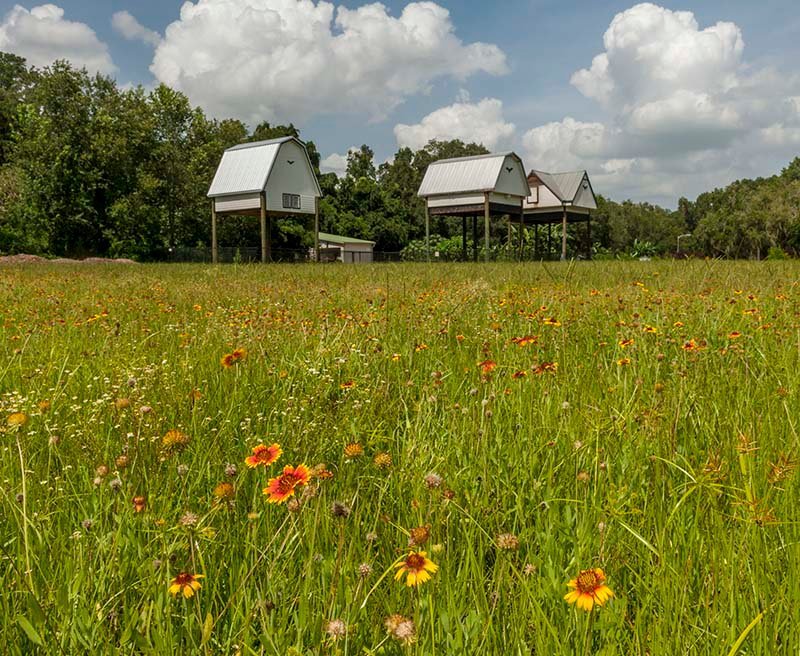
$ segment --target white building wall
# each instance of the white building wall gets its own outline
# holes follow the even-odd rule
[[[274,212],[289,213],[314,214],[316,189],[313,171],[302,148],[295,141],[290,141],[281,145],[268,180],[266,189],[267,203],[267,209]],[[283,197],[284,193],[301,195],[301,210],[294,210],[283,207]]]
[[[526,174],[521,165],[514,157],[508,156],[504,160],[495,188],[495,192],[503,194],[510,194],[518,197],[527,194],[527,189]]]
[[[217,212],[230,212],[250,210],[260,210],[260,194],[255,193],[253,194],[248,194],[220,197],[215,199],[215,207]]]
[[[592,209],[597,209],[597,206],[587,179],[585,177],[580,186],[574,202],[574,206]],[[584,185],[586,185],[587,189],[584,189]]]
[[[344,244],[343,249],[343,261],[346,263],[367,263],[373,261],[373,244],[359,244]]]
[[[442,197],[431,197],[429,200],[429,207],[441,207],[469,205],[483,204],[485,199],[484,194],[468,194],[466,195],[460,194]]]
[[[538,191],[539,202],[535,204],[531,204],[526,201],[525,206],[526,208],[561,207],[562,203],[544,184],[539,186]]]

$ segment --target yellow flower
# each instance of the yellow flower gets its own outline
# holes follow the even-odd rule
[[[347,444],[344,448],[344,453],[345,457],[350,459],[358,457],[363,455],[364,451],[363,447],[360,443],[355,442]]]
[[[20,428],[26,424],[28,420],[28,416],[24,413],[20,412],[16,412],[8,416],[7,421],[7,425],[11,428]]]
[[[581,571],[576,578],[569,581],[567,585],[573,589],[564,598],[569,604],[576,603],[577,607],[590,612],[596,604],[602,607],[613,595],[611,589],[605,584],[606,578],[602,569],[595,568]]]
[[[410,587],[418,585],[431,579],[431,575],[438,570],[438,566],[428,559],[425,551],[412,552],[402,560],[395,565],[398,570],[395,575],[395,580],[400,581],[405,574],[406,577],[406,586]]]
[[[191,574],[182,572],[173,579],[168,590],[173,597],[181,594],[186,598],[192,597],[196,592],[200,590],[201,586],[198,579],[205,577],[199,574]]]

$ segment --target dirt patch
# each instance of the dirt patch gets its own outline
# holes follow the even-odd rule
[[[16,265],[39,264],[137,264],[133,260],[125,258],[115,258],[117,259],[92,257],[81,260],[63,258],[49,259],[34,255],[24,254],[16,254],[18,255],[0,256],[0,265]]]

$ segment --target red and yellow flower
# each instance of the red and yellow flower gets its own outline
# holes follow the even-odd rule
[[[311,472],[305,464],[301,464],[296,467],[287,464],[280,476],[270,479],[263,493],[268,496],[268,502],[278,504],[286,502],[295,493],[295,489],[299,486],[301,487],[307,485],[311,477]]]
[[[613,595],[611,589],[605,584],[606,578],[602,569],[594,568],[581,571],[576,578],[569,581],[567,585],[572,589],[564,598],[569,604],[576,603],[577,607],[590,612],[596,604],[602,607]]]
[[[419,585],[431,579],[431,575],[435,573],[438,569],[437,565],[427,558],[427,553],[423,551],[410,553],[395,565],[397,569],[395,576],[396,581],[401,580],[403,576],[406,576],[406,586],[410,587]]]
[[[268,446],[260,444],[252,448],[252,454],[245,459],[245,464],[250,468],[255,468],[259,466],[268,466],[276,462],[282,454],[282,450],[279,444],[275,443]]]
[[[198,579],[205,577],[200,574],[193,574],[182,572],[173,579],[168,590],[173,597],[181,594],[186,598],[192,597],[196,592],[200,590],[201,586]]]

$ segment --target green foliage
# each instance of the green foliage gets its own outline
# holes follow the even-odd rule
[[[0,52],[0,251],[74,256],[91,255],[131,256],[141,260],[158,260],[183,247],[207,246],[210,240],[207,190],[223,150],[236,144],[301,134],[295,125],[261,123],[251,132],[240,120],[209,120],[200,108],[193,108],[185,95],[162,85],[151,91],[119,88],[113,80],[71,68],[65,61],[40,70],[27,67],[22,58]],[[614,202],[600,195],[593,219],[593,249],[602,255],[668,255],[675,252],[677,236],[691,231],[693,253],[716,256],[763,258],[774,246],[793,256],[800,255],[800,162],[798,158],[774,178],[740,181],[700,196],[694,203],[682,197],[675,212],[646,203]],[[333,173],[320,175],[322,230],[375,241],[377,251],[399,252],[424,236],[425,204],[416,194],[428,165],[440,159],[488,153],[480,144],[434,140],[417,152],[402,147],[391,160],[377,166],[372,149],[366,144],[349,154],[346,174],[340,179]],[[273,221],[273,248],[303,250],[311,244],[310,221],[290,218]],[[221,243],[231,246],[256,246],[259,242],[258,221],[227,216],[219,225]],[[517,244],[504,222],[492,222],[490,251],[495,259],[513,258]],[[460,237],[461,220],[434,216],[430,229],[446,240]],[[577,256],[586,250],[580,226],[568,230],[568,253]],[[312,141],[306,143],[313,169],[319,174],[320,155]],[[445,245],[439,249],[448,259],[461,248]],[[525,234],[526,254],[533,254],[531,238]]]
[[[6,655],[205,654],[572,656],[586,654],[649,656],[703,655],[796,656],[800,651],[800,522],[800,447],[796,427],[800,262],[653,262],[456,265],[272,266],[139,265],[131,267],[44,265],[0,269],[0,355],[5,366],[0,381],[0,545],[0,642]],[[583,569],[602,567],[615,596],[591,615],[566,604],[567,583]],[[413,590],[391,576],[417,526],[430,536],[421,547],[438,567],[431,580]],[[263,490],[285,465],[325,466],[288,504],[269,504]],[[396,612],[414,620],[416,643],[406,646],[387,634],[385,620]],[[243,461],[260,442],[281,444],[283,455],[271,466],[248,469]],[[203,574],[201,589],[191,599],[171,598],[169,584],[180,573]],[[163,437],[174,428],[190,438],[183,449],[165,448]],[[248,356],[227,369],[219,361],[238,347]],[[341,620],[347,635],[326,632],[330,620]],[[347,457],[345,444],[361,444],[364,455]],[[389,453],[392,466],[377,467],[374,457]],[[29,418],[22,428],[8,419],[20,411]]]

